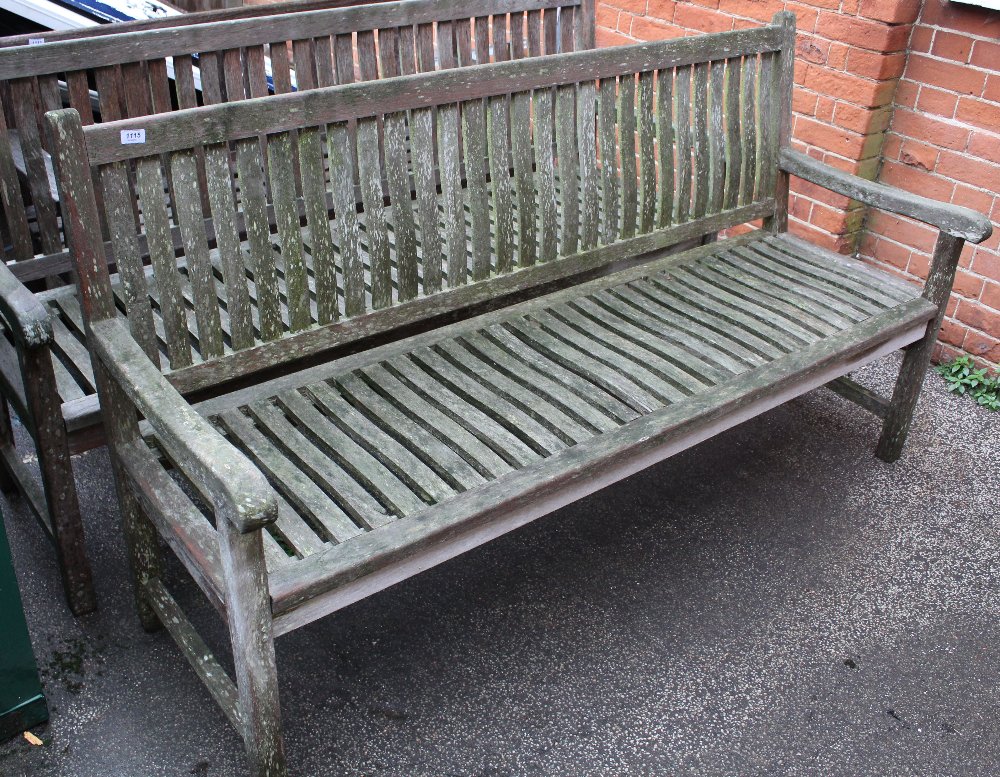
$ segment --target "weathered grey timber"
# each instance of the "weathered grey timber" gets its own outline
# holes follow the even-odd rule
[[[989,222],[971,211],[925,201],[801,162],[788,152],[794,18],[782,12],[769,27],[526,61],[517,55],[459,71],[507,39],[538,45],[571,38],[566,20],[527,11],[523,30],[491,31],[478,18],[455,21],[456,48],[442,70],[372,81],[146,117],[144,146],[119,143],[120,130],[140,127],[134,120],[85,127],[74,109],[47,114],[87,329],[129,539],[140,617],[149,629],[164,617],[187,657],[244,738],[253,775],[285,775],[273,638],[455,556],[816,387],[829,386],[886,420],[878,455],[891,460],[902,446],[964,238],[985,239]],[[786,233],[789,174],[802,175],[945,227],[924,292],[881,271],[810,245]],[[236,678],[225,678],[164,587],[151,528],[168,542],[230,626]],[[98,219],[121,219],[111,186],[134,177],[138,212],[162,221],[166,199],[180,216],[181,241],[164,228],[147,229],[148,265],[127,229],[111,229],[112,276]],[[857,367],[900,348],[908,349],[895,395],[887,401],[844,377]],[[214,227],[243,230],[228,244],[186,212],[209,199]],[[229,296],[249,299],[252,330],[234,337]],[[415,128],[409,165],[437,159],[437,168],[420,175],[405,166],[402,126]],[[728,240],[709,240],[722,230],[759,218],[768,226]],[[192,172],[199,148],[209,161],[236,151],[236,165],[207,165],[204,179]],[[330,168],[310,171],[315,136],[327,138]],[[333,203],[293,210],[292,190],[300,179],[305,197]],[[363,35],[358,69],[370,73],[376,46]],[[143,295],[183,299],[172,312]],[[669,250],[689,238],[703,243],[687,251]],[[380,46],[391,51],[403,37],[389,34]]]
[[[102,443],[95,373],[86,350],[84,327],[68,274],[72,271],[50,142],[44,130],[43,113],[69,105],[87,125],[238,101],[467,64],[527,57],[524,19],[561,21],[568,34],[529,53],[540,55],[593,47],[593,0],[395,0],[357,8],[358,0],[306,1],[233,9],[47,35],[44,45],[28,45],[27,37],[0,40],[0,225],[6,265],[0,278],[0,312],[8,326],[0,344],[0,390],[33,436],[42,478],[32,476],[5,431],[0,433],[0,465],[5,483],[19,488],[55,541],[71,609],[79,615],[95,607],[69,456]],[[166,167],[148,158],[129,171],[122,164],[101,170],[105,260],[121,263],[120,300],[143,350],[155,363],[160,339],[173,369],[251,345],[259,328],[271,339],[283,329],[283,314],[297,331],[338,319],[336,264],[340,255],[349,257],[347,315],[364,310],[366,271],[374,270],[376,298],[386,303],[395,272],[404,298],[415,297],[421,271],[431,283],[441,269],[433,263],[420,271],[414,220],[429,237],[437,218],[432,111],[391,116],[383,128],[367,120],[323,137],[317,129],[262,142],[252,133],[230,148],[191,144]],[[383,182],[368,176],[325,186],[327,168],[340,169],[338,156],[357,130],[376,141],[349,158],[368,170],[382,142],[389,153]],[[375,199],[409,192],[411,171],[423,195],[413,217],[394,213],[393,235],[380,228]],[[279,271],[263,260],[251,289],[235,281],[247,249],[254,258],[270,256],[272,224],[289,250]],[[363,202],[367,220],[336,219],[337,238],[319,229],[296,248],[292,239],[302,218],[314,224]],[[493,193],[502,225],[500,253],[509,260],[514,250],[508,190]],[[475,209],[480,276],[485,272],[490,228],[485,206]],[[454,30],[476,21],[478,39],[459,64]],[[465,219],[454,218],[454,272],[464,271]],[[494,108],[488,138],[498,152],[507,132]],[[185,279],[166,274],[178,250],[192,259]],[[221,263],[225,308],[217,311],[212,267]],[[466,162],[455,155],[451,176],[461,181]],[[485,116],[481,116],[478,153],[485,161]],[[144,272],[151,266],[159,281],[149,287]],[[232,155],[239,173],[238,184],[229,179]],[[488,191],[485,172],[481,178],[481,206]],[[198,341],[198,359],[187,348],[192,337]],[[317,303],[310,300],[310,282],[318,286]]]

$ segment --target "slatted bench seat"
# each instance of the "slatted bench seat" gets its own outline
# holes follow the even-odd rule
[[[273,638],[474,547],[811,389],[828,384],[885,420],[876,455],[889,462],[900,454],[964,241],[982,241],[991,231],[985,217],[848,176],[789,149],[794,22],[788,13],[764,28],[472,67],[177,112],[144,120],[146,146],[121,145],[119,132],[140,126],[134,120],[84,128],[73,110],[49,114],[69,235],[132,563],[139,617],[146,628],[166,627],[245,740],[254,775],[285,775]],[[941,229],[928,284],[922,289],[787,235],[788,178],[792,173],[884,209],[921,219]],[[235,682],[208,650],[161,580],[158,538],[165,540],[230,626]],[[169,171],[183,239],[179,252],[167,231],[146,231],[153,261],[147,269],[136,249],[133,217],[110,204],[110,185],[131,175],[158,181]],[[894,396],[887,400],[845,378],[854,368],[900,348],[906,351]],[[190,355],[190,327],[179,306],[162,305],[167,358],[163,357],[152,301],[182,298],[181,278],[189,278],[201,362],[180,365],[170,350]],[[117,302],[101,236],[92,227],[102,214],[110,226],[123,285]],[[210,162],[236,153],[243,189],[237,204],[229,164],[207,164],[204,182],[192,173],[198,148]],[[216,266],[195,205],[210,197],[220,260]],[[139,186],[138,209],[152,215],[164,206],[161,188]],[[713,240],[719,231],[761,219],[762,225],[737,239]],[[407,327],[414,333],[365,348],[366,337]],[[247,223],[247,251],[238,250],[235,223]],[[317,161],[321,137],[329,150],[330,176]],[[683,253],[667,253],[692,237],[709,241]],[[295,176],[300,176],[304,222],[297,217]],[[260,326],[251,326],[250,285],[255,294]],[[360,205],[348,173],[358,160]],[[496,310],[469,317],[476,303],[494,303]],[[103,206],[94,189],[94,168],[103,184]]]
[[[26,38],[0,42],[0,226],[7,266],[0,268],[8,302],[30,289],[53,317],[53,340],[46,335],[26,349],[16,321],[4,319],[0,347],[0,479],[5,487],[18,488],[52,537],[71,609],[78,614],[94,609],[95,601],[69,456],[104,443],[94,383],[84,346],[81,316],[72,309],[71,269],[50,147],[43,125],[43,113],[66,105],[77,109],[87,124],[382,77],[593,47],[593,0],[409,0],[356,7],[358,2],[305,2],[195,14],[124,25],[120,28],[47,34],[45,45],[29,45]],[[8,415],[9,403],[34,441],[39,473],[24,464],[24,454],[15,448]],[[179,249],[184,242],[171,201],[172,176],[165,176],[157,183],[166,200],[165,225]],[[196,331],[191,330],[193,363],[200,361]],[[139,251],[146,257],[146,235],[138,236]],[[198,176],[205,176],[203,154],[196,162]],[[200,205],[207,215],[210,207],[207,197]],[[330,163],[324,146],[320,164]],[[114,261],[110,242],[105,254]],[[135,209],[141,227],[145,217]]]

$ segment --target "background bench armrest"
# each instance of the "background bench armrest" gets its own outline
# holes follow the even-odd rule
[[[934,226],[947,234],[975,243],[980,243],[992,234],[992,225],[985,216],[967,208],[939,202],[889,186],[855,176],[818,161],[800,152],[785,148],[780,152],[780,166],[784,171],[838,193],[880,209],[909,217]]]
[[[242,533],[253,531],[275,521],[277,516],[277,497],[261,472],[184,399],[151,362],[123,323],[118,318],[94,322],[92,328],[95,353],[111,377],[125,393],[157,433],[159,441],[179,469],[210,496],[215,506]]]
[[[18,345],[30,349],[50,344],[52,337],[52,327],[47,310],[31,291],[27,289],[21,281],[15,277],[4,263],[0,262],[0,315],[16,340]]]

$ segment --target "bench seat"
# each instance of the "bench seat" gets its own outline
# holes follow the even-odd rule
[[[761,233],[718,242],[565,290],[202,403],[198,409],[260,468],[279,493],[279,519],[264,535],[277,634],[305,622],[297,607],[334,609],[410,574],[398,565],[429,566],[567,502],[696,442],[710,425],[713,433],[843,374],[846,364],[859,364],[919,339],[936,310],[915,288],[884,273],[788,236]],[[207,580],[218,574],[209,569],[196,576]],[[530,503],[530,516],[517,512]]]

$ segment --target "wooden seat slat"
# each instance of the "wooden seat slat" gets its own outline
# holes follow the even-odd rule
[[[746,365],[731,353],[732,343],[724,341],[709,330],[670,314],[662,308],[652,312],[642,297],[627,290],[618,289],[615,294],[610,291],[598,292],[588,299],[576,304],[591,316],[617,322],[616,326],[622,326],[663,337],[670,345],[670,351],[678,360],[687,361],[685,354],[700,355],[705,361],[708,376],[714,376],[717,371],[723,373],[734,373],[742,371]],[[669,328],[664,328],[664,322],[669,323]]]
[[[760,253],[748,252],[741,248],[729,253],[731,266],[751,275],[767,281],[778,277],[784,282],[792,285],[795,292],[813,300],[825,310],[834,312],[853,321],[863,320],[874,307],[870,305],[866,306],[849,296],[813,277],[771,262]]]
[[[760,293],[774,298],[773,306],[777,306],[783,315],[787,314],[797,319],[801,317],[810,327],[818,329],[825,334],[859,320],[858,315],[846,315],[837,307],[824,301],[820,295],[817,301],[809,290],[797,284],[793,291],[776,285],[754,265],[741,263],[738,255],[727,252],[719,257],[725,261],[716,261],[714,257],[700,264],[700,268],[706,273],[723,275],[739,286],[742,294],[754,295]]]
[[[385,398],[414,422],[420,424],[431,434],[467,461],[488,481],[511,471],[513,467],[486,442],[458,418],[442,410],[432,397],[427,397],[411,384],[400,379],[399,375],[389,371],[385,365],[374,365],[361,372],[364,382],[369,388]]]
[[[550,377],[557,385],[557,394],[567,397],[567,402],[576,398],[600,411],[610,422],[612,427],[623,421],[635,418],[639,413],[628,404],[620,400],[614,392],[607,390],[570,368],[536,349],[531,348],[511,331],[502,325],[495,325],[475,334],[501,349],[522,365],[529,367],[536,366],[540,374]],[[609,428],[606,423],[599,423],[595,421],[594,425],[603,430]]]
[[[255,462],[268,475],[268,479],[288,503],[294,506],[311,524],[322,528],[321,539],[334,542],[341,542],[363,531],[328,495],[298,468],[292,466],[277,447],[241,411],[233,409],[217,416],[217,422],[235,444]]]
[[[550,362],[544,364],[537,358],[527,361],[519,359],[516,355],[488,337],[489,332],[474,332],[460,338],[458,345],[444,347],[456,354],[461,351],[470,352],[477,360],[488,362],[491,371],[524,388],[553,408],[562,416],[570,418],[583,432],[568,427],[575,438],[582,439],[581,434],[585,431],[588,435],[609,430],[618,425],[610,416],[572,389],[572,383],[558,381],[557,367]]]
[[[479,378],[474,372],[457,365],[432,349],[419,348],[409,354],[410,360],[420,369],[427,373],[431,379],[495,422],[496,428],[505,429],[504,442],[514,436],[539,456],[547,456],[571,443],[571,434],[557,431],[523,407],[516,397],[504,396],[497,386]]]
[[[411,418],[385,398],[376,392],[357,375],[346,375],[337,380],[336,387],[340,394],[371,422],[382,426],[384,432],[403,444],[410,453],[418,458],[456,491],[462,491],[485,482],[484,476],[461,454],[445,444],[423,425]]]
[[[807,337],[823,336],[838,329],[835,325],[783,299],[780,291],[766,285],[744,283],[742,279],[735,277],[733,272],[725,272],[700,264],[687,269],[691,276],[703,282],[708,282],[725,293],[734,302],[752,304],[752,309],[769,315],[769,319],[784,328],[789,323],[792,327],[791,332],[802,332]]]
[[[501,413],[494,413],[468,401],[456,390],[432,376],[406,355],[385,362],[385,367],[395,378],[466,430],[502,459],[515,467],[520,467],[543,456],[504,424]]]

